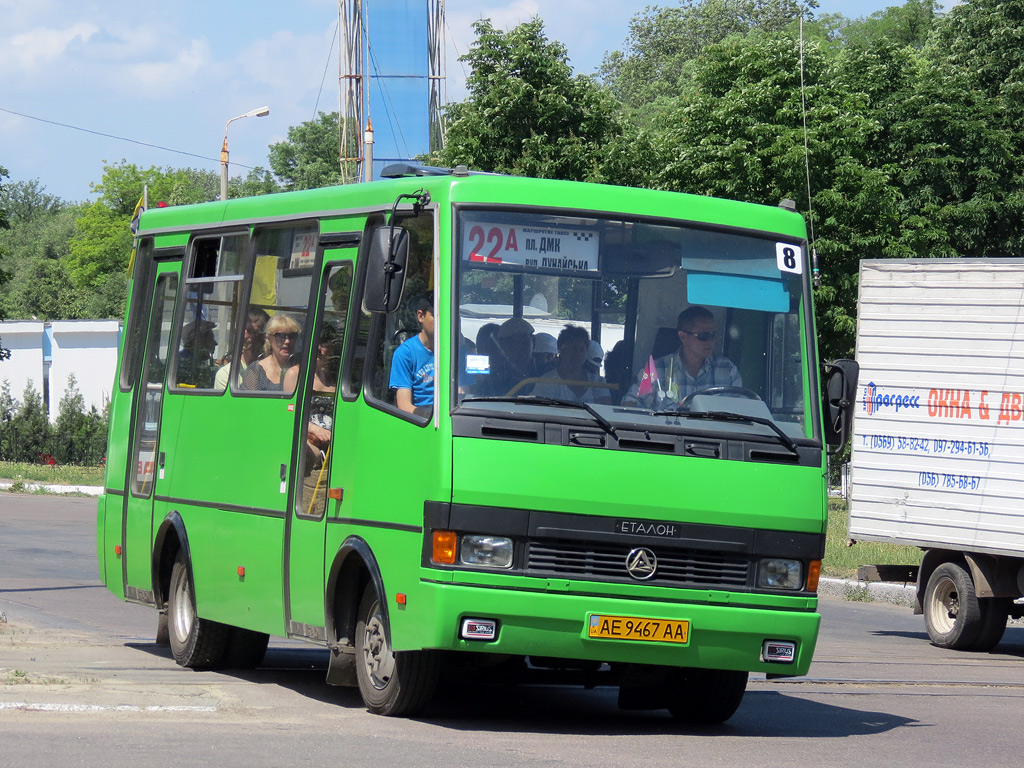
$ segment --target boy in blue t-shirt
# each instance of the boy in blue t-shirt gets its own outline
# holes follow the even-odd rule
[[[432,407],[434,398],[434,331],[435,325],[431,298],[424,295],[414,300],[413,305],[421,330],[417,335],[404,342],[393,354],[389,385],[391,389],[396,390],[396,405],[405,412],[426,415]]]

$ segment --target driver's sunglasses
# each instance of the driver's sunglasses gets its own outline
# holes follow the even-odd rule
[[[703,342],[714,341],[717,337],[717,331],[706,331],[698,333],[682,330],[682,332],[694,337],[699,341]]]
[[[286,333],[284,332],[278,332],[270,334],[270,336],[280,343],[284,343],[287,339],[293,341],[297,339],[299,333],[293,332]]]

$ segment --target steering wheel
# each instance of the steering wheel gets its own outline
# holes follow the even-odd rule
[[[736,395],[749,399],[761,401],[763,399],[755,392],[747,388],[738,386],[718,385],[693,392],[683,398],[677,406],[677,410],[681,410],[688,409],[693,398],[697,395],[715,395],[719,394]]]

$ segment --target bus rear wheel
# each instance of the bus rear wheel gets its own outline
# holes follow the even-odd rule
[[[227,648],[229,628],[225,625],[198,617],[195,605],[195,594],[190,565],[185,553],[179,550],[172,567],[168,600],[168,618],[169,642],[174,659],[179,665],[194,669],[212,669],[220,666]]]
[[[411,716],[421,710],[432,699],[439,677],[440,659],[434,651],[411,651],[395,652],[392,647],[382,605],[373,584],[367,586],[359,606],[355,637],[357,681],[361,696],[368,710],[373,713],[390,716]]]

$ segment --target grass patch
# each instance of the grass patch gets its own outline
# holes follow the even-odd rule
[[[823,575],[838,578],[849,578],[856,577],[859,566],[871,564],[883,565],[916,565],[920,563],[921,551],[918,547],[870,541],[858,542],[848,547],[848,507],[845,500],[837,499],[828,499],[828,525],[825,557],[823,561]]]
[[[22,485],[30,483],[44,483],[64,485],[79,485],[98,486],[103,485],[104,467],[91,467],[65,465],[57,466],[11,462],[0,462],[0,479],[11,480]]]

